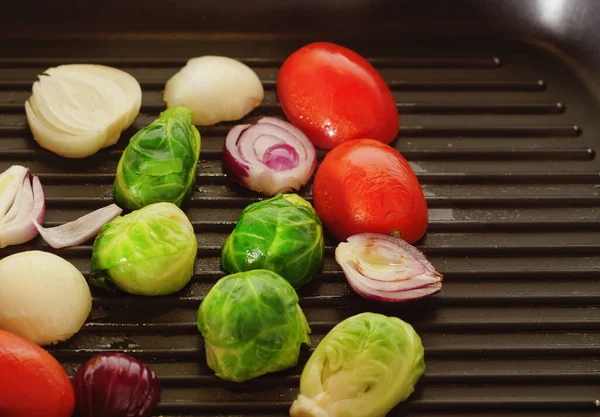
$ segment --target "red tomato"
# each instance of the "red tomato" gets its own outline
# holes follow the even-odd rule
[[[285,114],[292,124],[301,129],[315,145],[323,148],[330,149],[348,140],[367,137],[375,139],[387,144],[395,138],[399,129],[399,119],[395,100],[385,81],[373,66],[365,59],[351,50],[332,43],[319,42],[304,46],[289,56],[280,69],[277,81],[277,93]]]
[[[405,159],[393,148],[378,141],[370,139],[360,139],[347,142],[335,148],[328,153],[317,170],[313,187],[314,206],[320,218],[331,233],[341,241],[355,234],[368,232],[386,234],[393,233],[411,244],[423,236],[427,228],[428,218],[427,204],[421,187],[416,176]]]
[[[0,417],[71,417],[74,410],[75,399],[74,390],[66,373],[59,363],[46,351],[34,343],[8,332],[0,329]]]

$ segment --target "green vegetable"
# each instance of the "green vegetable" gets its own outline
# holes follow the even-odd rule
[[[424,351],[420,338],[411,325],[397,318],[371,313],[363,313],[344,320],[332,329],[319,344],[309,359],[302,373],[300,385],[300,394],[291,406],[290,413],[291,417],[334,417],[341,416],[364,417],[383,417],[398,404],[408,398],[425,370]]]
[[[278,194],[272,198],[252,204],[245,208],[233,232],[225,241],[221,255],[222,268],[232,273],[257,269],[267,269],[275,272],[285,278],[296,288],[310,281],[313,275],[320,266],[323,258],[323,235],[322,224],[310,203],[295,194]]]
[[[192,112],[185,107],[175,107],[164,111],[152,123],[135,134],[120,159],[113,188],[116,203],[122,207],[133,210],[158,202],[170,202],[179,206],[190,197],[196,180],[196,171],[200,153],[200,135],[192,123]]]
[[[301,344],[310,345],[310,327],[298,303],[298,297],[295,291],[287,281],[272,271],[264,270],[254,270],[226,276],[218,281],[201,303],[198,314],[198,327],[204,339],[208,365],[220,378],[237,382],[248,380],[270,372],[277,372],[291,367],[297,364]]]
[[[168,294],[181,290],[192,278],[197,249],[197,242],[193,228],[184,212],[172,203],[156,203],[115,219],[103,227],[94,242],[91,267],[91,280],[94,285],[110,289],[114,286],[126,292],[142,295],[161,295]]]

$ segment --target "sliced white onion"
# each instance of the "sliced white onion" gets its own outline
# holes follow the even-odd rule
[[[6,221],[4,219],[11,210],[17,195],[19,194],[22,187],[24,178],[28,175],[29,171],[27,168],[17,165],[13,165],[1,174],[0,175],[0,222]],[[11,212],[13,219],[15,214]]]
[[[81,217],[74,221],[52,228],[44,228],[34,219],[34,225],[44,240],[52,247],[57,249],[81,244],[97,235],[105,224],[111,221],[122,213],[122,209],[115,204],[111,204]]]
[[[0,261],[0,328],[18,335],[41,345],[53,344],[68,339],[81,329],[91,311],[92,301],[90,290],[84,277],[74,265],[54,254],[40,251],[25,251],[6,257]]]
[[[29,125],[35,139],[39,145],[61,156],[72,158],[77,158],[89,156],[93,154],[103,147],[106,138],[106,134],[102,132],[94,132],[75,135],[58,130],[43,119],[41,115],[35,111],[35,101],[31,99],[24,104]]]
[[[27,119],[35,139],[41,146],[61,156],[72,158],[81,158],[89,156],[104,148],[112,145],[118,141],[122,131],[129,127],[139,112],[141,104],[141,89],[138,82],[126,72],[106,66],[82,64],[57,66],[46,70],[32,86],[32,95],[25,104]]]
[[[314,146],[302,132],[287,122],[273,117],[264,117],[253,125],[239,125],[230,130],[225,142],[223,160],[225,169],[234,180],[247,188],[270,196],[280,193],[299,189],[309,181],[316,167],[317,158]]]
[[[27,173],[21,182],[20,187],[17,191],[12,205],[6,214],[1,218],[0,223],[0,227],[5,224],[9,223],[18,218],[18,216],[22,214],[21,208],[23,207],[24,210],[30,210],[33,205],[33,193],[31,187],[23,187],[23,182],[28,180],[28,175]],[[9,201],[8,199],[4,199],[5,202]],[[30,197],[31,202],[27,201]]]
[[[29,170],[20,166],[13,166],[3,173],[0,177],[0,249],[7,246],[20,244],[30,241],[39,233],[32,222],[36,221],[42,222],[45,214],[45,201],[42,187],[39,178],[35,176],[31,180]]]
[[[113,105],[106,108],[112,112],[112,120],[116,115],[117,121],[112,125],[104,146],[110,146],[118,141],[121,131],[130,126],[137,116],[141,107],[141,101],[142,95],[140,85],[134,77],[123,71],[110,67],[85,64],[65,65],[47,70],[47,73],[53,77],[69,80],[78,80],[93,86],[105,101]]]
[[[242,118],[260,104],[264,97],[264,91],[261,81],[255,72],[243,63],[231,58],[220,56],[205,56],[190,59],[181,70],[168,80],[165,87],[164,99],[168,107],[184,106],[191,110],[193,114],[193,124],[202,126],[212,125],[222,121],[234,121]]]
[[[336,249],[335,256],[338,263],[342,268],[350,286],[360,295],[368,299],[384,302],[401,302],[425,297],[441,291],[443,277],[419,250],[401,239],[381,234],[365,233],[349,237],[346,242],[341,242]]]

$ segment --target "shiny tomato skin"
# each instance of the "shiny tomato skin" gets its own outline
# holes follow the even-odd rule
[[[343,241],[350,236],[360,233],[378,233],[385,234],[394,233],[409,243],[413,243],[421,238],[427,230],[428,216],[427,204],[421,187],[416,176],[406,160],[393,148],[373,139],[359,139],[343,143],[329,152],[317,170],[313,186],[314,207],[325,226],[338,240]]]
[[[350,49],[323,41],[306,45],[290,55],[280,69],[277,81],[277,91],[279,100],[286,116],[292,124],[301,129],[316,146],[326,149],[330,149],[348,140],[367,137],[389,144],[396,136],[399,130],[399,117],[394,97],[383,78],[368,61]]]
[[[74,411],[75,397],[73,387],[66,373],[59,363],[48,352],[32,342],[0,329],[0,416],[5,417],[71,417]]]

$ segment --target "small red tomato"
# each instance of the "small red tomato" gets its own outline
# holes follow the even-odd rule
[[[368,137],[388,144],[395,138],[399,129],[399,118],[395,100],[383,78],[368,61],[353,51],[333,43],[319,42],[306,45],[288,57],[281,68],[277,80],[277,93],[285,114],[292,124],[301,129],[317,147],[329,149],[349,140]]]
[[[411,244],[423,236],[427,228],[428,218],[427,204],[421,187],[416,176],[407,162],[395,149],[378,141],[370,139],[358,139],[341,144],[328,153],[317,170],[313,187],[314,206],[320,218],[331,233],[340,241],[359,233],[369,233],[394,234]]]
[[[32,342],[0,329],[0,416],[5,417],[71,417],[74,410],[75,399],[73,387],[66,373],[59,363],[48,352]]]

